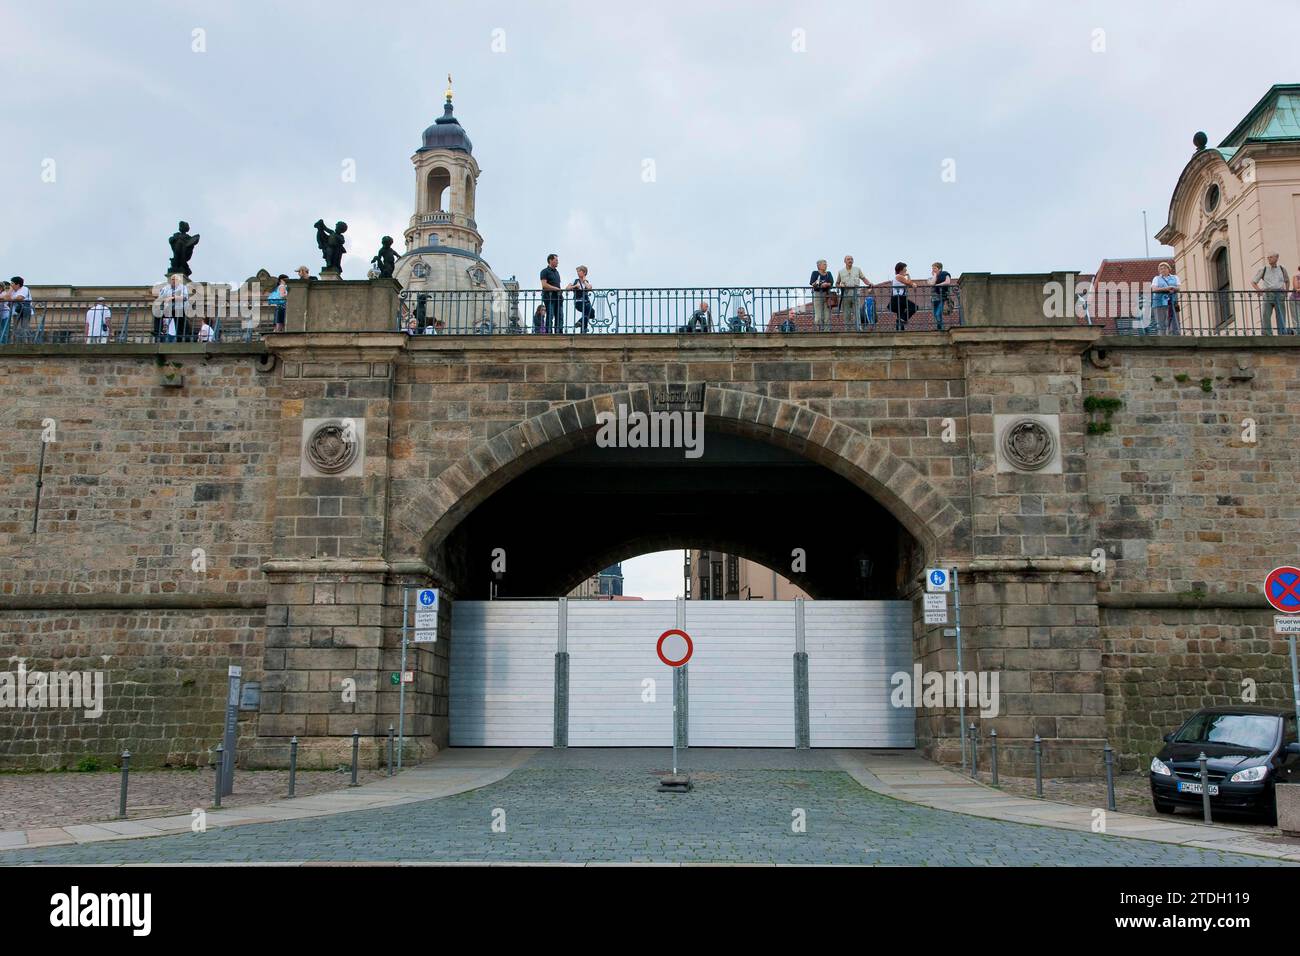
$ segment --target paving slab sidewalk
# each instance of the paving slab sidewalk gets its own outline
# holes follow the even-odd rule
[[[940,766],[911,751],[836,750],[835,762],[864,787],[886,796],[935,809],[1008,821],[1090,832],[1094,824],[1093,809],[1014,795],[982,784],[959,772]],[[1159,819],[1116,811],[1105,811],[1105,834],[1300,862],[1300,839],[1267,835],[1261,836],[1258,831],[1218,824]]]
[[[391,806],[427,800],[477,789],[505,778],[537,751],[529,748],[494,748],[478,750],[447,750],[427,763],[410,768],[391,778],[383,778],[358,786],[273,802],[228,809],[209,809],[205,811],[207,828],[289,820]],[[42,847],[164,835],[190,831],[193,821],[189,813],[162,817],[0,831],[0,850]]]

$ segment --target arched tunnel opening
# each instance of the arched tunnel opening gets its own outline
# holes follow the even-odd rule
[[[591,444],[557,456],[515,478],[472,510],[440,545],[439,565],[448,569],[451,588],[460,599],[560,597],[608,565],[642,554],[671,549],[702,549],[747,558],[775,571],[818,600],[890,599],[899,597],[917,546],[914,538],[882,505],[848,479],[801,455],[750,437],[705,430],[703,457],[691,459],[675,448],[604,448]]]

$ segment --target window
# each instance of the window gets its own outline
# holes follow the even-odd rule
[[[427,178],[428,200],[428,211],[446,211],[446,202],[451,183],[450,174],[446,168],[437,167],[429,171]]]
[[[1207,213],[1213,213],[1218,207],[1221,197],[1221,193],[1220,188],[1217,183],[1212,183],[1206,190],[1204,197],[1204,208]]]
[[[1222,246],[1213,255],[1211,261],[1211,275],[1214,286],[1217,316],[1217,323],[1221,326],[1232,322],[1234,318],[1233,304],[1231,292],[1230,265],[1227,246]]]

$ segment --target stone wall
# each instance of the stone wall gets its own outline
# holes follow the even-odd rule
[[[0,708],[0,761],[10,765],[67,765],[90,753],[112,760],[125,746],[140,757],[137,765],[202,761],[220,734],[228,664],[241,664],[248,681],[260,678],[266,583],[260,567],[270,551],[278,418],[278,376],[258,370],[258,348],[170,346],[168,356],[182,364],[183,386],[163,387],[156,348],[144,346],[9,349],[0,361],[3,390],[0,419],[6,439],[0,457],[0,659],[21,658],[29,671],[103,669],[106,679],[105,714],[93,721],[65,712]],[[45,454],[37,532],[32,532],[44,420],[55,428]]]
[[[1117,338],[1104,340],[1104,357],[1086,367],[1087,394],[1122,399],[1123,407],[1112,414],[1109,432],[1088,438],[1088,487],[1099,547],[1106,549],[1107,571],[1098,577],[1103,671],[1106,679],[1107,733],[1128,767],[1145,764],[1167,734],[1199,706],[1245,702],[1245,682],[1252,682],[1258,705],[1290,707],[1288,644],[1272,632],[1273,611],[1261,597],[1264,578],[1273,567],[1297,562],[1300,500],[1295,478],[1300,469],[1300,352],[1284,340],[1202,340],[1177,347]],[[1244,420],[1254,420],[1257,442],[1243,440]]]

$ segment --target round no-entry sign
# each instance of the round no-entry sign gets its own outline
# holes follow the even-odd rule
[[[659,657],[669,667],[681,667],[689,661],[693,653],[693,643],[690,637],[685,631],[678,629],[670,629],[662,633],[657,641],[656,650]]]
[[[1289,566],[1282,566],[1271,571],[1265,581],[1265,596],[1274,608],[1284,613],[1300,613],[1300,568]]]

